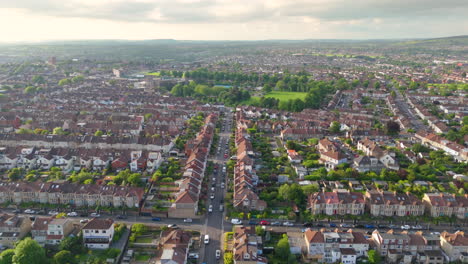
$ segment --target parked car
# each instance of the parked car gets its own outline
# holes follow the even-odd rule
[[[21,211],[20,209],[16,209],[12,211],[14,212],[13,213],[17,214],[22,212]]]
[[[155,217],[150,220],[154,221],[161,221],[161,218],[157,217]]]
[[[242,223],[243,222],[239,219],[234,218],[234,219],[231,220],[231,223],[235,225],[241,225]]]
[[[183,222],[187,223],[191,223],[194,221],[190,218],[187,218],[183,220]]]
[[[258,222],[254,220],[250,220],[248,224],[251,225],[258,225]]]
[[[420,230],[424,228],[420,225],[415,225],[410,227],[413,229],[418,230]]]
[[[208,212],[211,213],[213,212],[213,205],[209,205]]]
[[[270,222],[269,222],[265,220],[261,220],[260,223],[260,225],[270,225]]]
[[[216,250],[215,256],[216,254],[216,259],[220,259],[221,255],[221,251],[219,250],[220,249]]]
[[[84,219],[80,220],[80,223],[84,223],[82,224],[89,222],[89,220],[87,219]]]
[[[336,227],[338,226],[334,223],[330,223],[329,226],[330,227]]]
[[[364,228],[366,227],[362,224],[358,224],[354,226],[357,228]]]
[[[284,221],[283,226],[294,226],[294,223],[289,222],[285,222]]]
[[[69,212],[71,213],[67,213],[67,216],[71,217],[75,217],[79,215],[75,212]]]
[[[325,227],[324,224],[320,223],[318,223],[314,226],[319,227]]]
[[[54,216],[60,214],[56,211],[50,211],[49,210],[48,215]]]
[[[117,219],[127,219],[127,216],[123,215],[117,215]]]
[[[375,225],[369,224],[367,224],[363,226],[367,229],[372,229],[376,228]]]
[[[215,197],[214,193],[213,192],[210,196],[210,199],[214,199]]]
[[[383,224],[379,224],[378,227],[379,228],[388,228],[388,226]]]
[[[408,225],[402,225],[401,228],[403,230],[409,230],[412,228]]]
[[[91,213],[90,216],[93,217],[97,218],[100,217],[100,214],[96,213]]]
[[[204,244],[209,244],[209,240],[210,241],[209,235],[205,235],[204,238]]]
[[[277,221],[273,222],[270,224],[273,226],[281,226],[281,222]]]
[[[188,258],[193,259],[198,259],[199,258],[199,254],[197,253],[189,253],[188,256]]]
[[[35,214],[36,212],[36,211],[31,209],[27,209],[23,212],[26,214]]]
[[[175,224],[170,224],[166,226],[169,228],[176,229],[178,229],[178,226]]]
[[[339,225],[341,226],[339,227],[346,228],[353,228],[353,225],[352,224],[348,224],[344,223]]]
[[[388,227],[388,228],[393,229],[399,228],[397,227],[399,226],[392,224],[390,224]]]

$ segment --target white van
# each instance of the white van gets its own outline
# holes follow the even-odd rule
[[[210,241],[209,235],[205,235],[204,238],[204,244],[209,244],[209,240]]]

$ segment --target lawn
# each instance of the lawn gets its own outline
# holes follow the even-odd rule
[[[307,94],[308,93],[302,92],[293,92],[277,91],[273,91],[265,95],[265,97],[275,98],[280,100],[281,101],[287,101],[293,99],[299,99],[304,100]],[[247,105],[252,105],[259,102],[260,98],[261,97],[256,96],[252,96],[249,100],[243,101],[242,104]]]
[[[149,72],[144,75],[160,76],[160,72]]]
[[[135,243],[152,243],[153,238],[151,237],[143,237],[139,236],[141,237],[137,237],[135,241]]]
[[[293,92],[277,91],[273,91],[265,95],[265,97],[270,97],[278,99],[281,101],[286,101],[290,100],[299,99],[304,100],[307,94],[308,93],[302,92]]]
[[[151,257],[151,255],[142,255],[139,254],[135,255],[135,260],[138,261],[148,261]]]

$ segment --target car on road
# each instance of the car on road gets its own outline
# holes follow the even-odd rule
[[[87,219],[82,219],[81,218],[80,223],[84,223],[82,224],[89,222],[89,220]]]
[[[314,226],[319,227],[325,227],[324,224],[320,223],[318,223]]]
[[[182,221],[185,223],[192,223],[193,221],[193,219],[189,218],[187,218]]]
[[[269,222],[265,220],[261,220],[260,223],[260,225],[270,225],[270,222]]]
[[[413,229],[418,230],[420,230],[424,228],[420,225],[415,225],[410,227]]]
[[[220,259],[221,255],[221,251],[218,249],[218,251],[217,249],[215,253],[216,259]]]
[[[150,220],[154,221],[161,221],[161,218],[157,217],[155,217]]]
[[[176,229],[178,229],[178,226],[175,224],[170,224],[166,226],[169,228]]]
[[[198,259],[199,258],[199,254],[197,253],[189,253],[188,256],[189,259]]]
[[[281,226],[281,222],[277,221],[273,222],[270,224],[273,226]]]
[[[401,228],[403,230],[409,230],[412,228],[408,225],[402,225]]]
[[[48,215],[54,216],[60,214],[56,211],[50,211],[49,210]]]
[[[27,209],[23,212],[26,214],[35,214],[36,212],[36,211],[31,209]]]
[[[20,209],[16,209],[12,211],[14,212],[13,213],[17,214],[22,212],[21,211]]]
[[[365,228],[365,225],[361,224],[357,224],[356,226],[355,224],[355,228]]]
[[[224,210],[224,205],[222,204],[220,204],[219,209],[220,212],[223,212]]]
[[[67,213],[67,216],[71,217],[75,217],[79,215],[75,212],[69,212],[71,213]]]
[[[250,220],[248,224],[251,225],[258,225],[259,223],[258,222],[254,220]]]
[[[211,191],[214,192],[215,190],[214,185],[212,188],[211,186]]]
[[[215,197],[214,193],[213,192],[210,196],[210,199],[214,199]]]
[[[395,229],[399,227],[399,226],[392,224],[391,223],[388,227],[388,228],[393,229]]]
[[[224,153],[224,158],[227,158],[228,156],[227,152],[225,155]]]
[[[231,219],[231,223],[235,225],[241,225],[242,223],[243,222],[239,219],[233,218],[235,219]]]
[[[339,225],[341,226],[339,227],[346,228],[351,228],[354,226],[352,224],[348,224],[344,223]]]
[[[289,222],[285,222],[284,221],[283,226],[294,226],[294,223]]]
[[[205,235],[204,238],[204,244],[209,244],[209,240],[210,241],[209,235]]]
[[[127,216],[125,215],[117,215],[117,217],[115,218],[120,219],[127,219]]]
[[[369,224],[367,224],[363,226],[367,229],[372,229],[376,228],[375,225]]]
[[[383,224],[379,224],[378,226],[377,224],[378,228],[388,228],[388,226]]]
[[[334,223],[330,223],[329,226],[330,227],[336,227],[338,226]]]
[[[96,213],[91,213],[90,216],[93,217],[97,218],[100,217],[100,214]]]
[[[221,184],[221,188],[224,189],[225,187],[225,183],[223,181]]]
[[[213,205],[209,205],[208,212],[211,213],[213,212]]]

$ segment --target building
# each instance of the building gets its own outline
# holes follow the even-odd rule
[[[468,215],[468,195],[466,194],[463,196],[457,196],[453,194],[441,193],[426,193],[423,198],[423,201],[427,209],[432,217],[446,216],[450,217],[455,216],[460,219],[465,219]]]
[[[24,217],[16,215],[2,214],[4,215],[0,215],[0,245],[6,247],[12,247],[28,233],[31,229],[31,221],[28,217]]]
[[[83,238],[84,245],[89,248],[94,249],[105,249],[109,248],[113,238],[114,234],[114,223],[112,219],[104,219],[94,218],[85,225],[82,230]]]
[[[365,195],[366,199],[366,204],[372,216],[420,216],[424,214],[425,207],[422,201],[417,198],[417,197],[410,193],[401,193],[385,191],[367,191]]]
[[[320,263],[335,263],[337,262],[349,264],[355,264],[358,257],[366,256],[369,249],[369,243],[363,233],[350,231],[345,232],[320,231],[308,229],[304,232],[304,236],[306,247],[306,255],[307,259]]]
[[[468,252],[468,236],[463,232],[459,231],[454,233],[443,232],[440,236],[440,243],[441,247],[446,254],[449,258],[450,262],[461,261],[465,259]],[[467,262],[462,262],[465,263]]]
[[[46,244],[51,245],[57,245],[73,231],[73,224],[71,220],[66,218],[61,218],[59,219],[55,218],[48,222],[47,229]]]
[[[261,256],[262,252],[262,241],[261,237],[257,236],[255,232],[255,228],[251,226],[247,227],[237,226],[234,233],[233,252],[234,264],[265,264],[269,261],[264,257]]]
[[[178,230],[172,230],[166,231],[161,233],[161,238],[159,242],[159,246],[162,250],[161,255],[157,257],[156,264],[186,264],[188,252],[192,242],[191,234],[182,230],[176,229]]]
[[[309,195],[308,200],[308,208],[314,215],[318,214],[333,215],[344,215],[348,214],[353,215],[359,215],[364,214],[365,208],[365,200],[363,194],[357,192],[341,191],[336,191],[332,192],[320,192]]]

